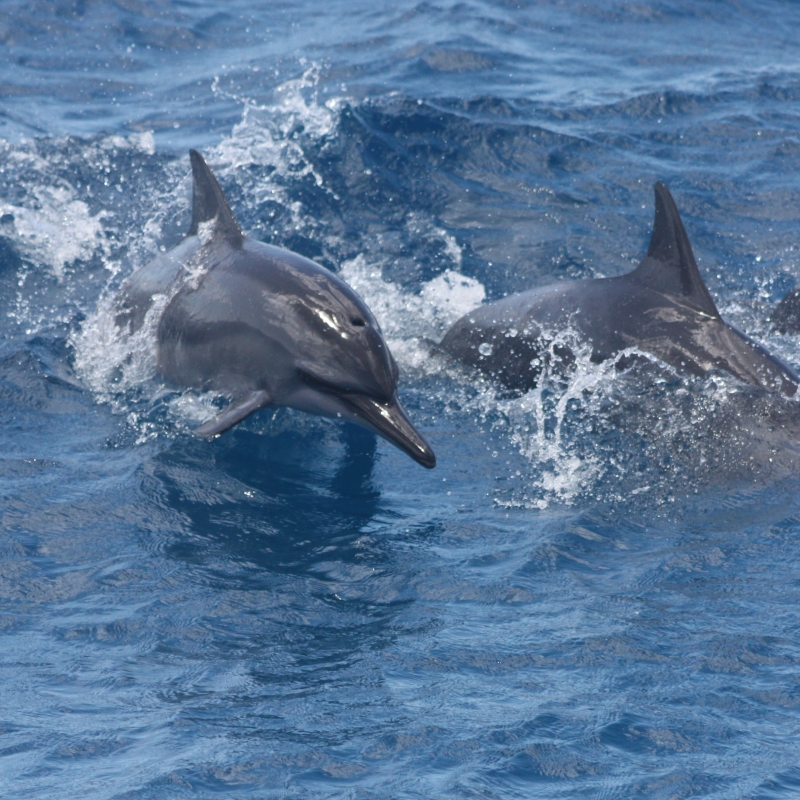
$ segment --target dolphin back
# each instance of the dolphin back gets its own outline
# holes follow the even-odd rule
[[[453,357],[481,371],[511,389],[524,391],[534,386],[549,355],[553,366],[571,364],[569,353],[560,353],[549,346],[555,342],[553,333],[571,330],[591,347],[591,361],[599,363],[630,347],[649,353],[683,373],[703,375],[714,369],[726,371],[747,383],[791,396],[796,393],[800,379],[793,369],[722,319],[699,271],[676,204],[664,183],[655,184],[655,215],[650,244],[643,260],[635,270],[619,277],[569,281],[523,292],[485,305],[468,313],[454,324],[443,339],[439,347]]]
[[[244,242],[244,236],[231,211],[221,187],[202,156],[195,150],[189,150],[193,174],[193,207],[191,224],[186,236],[177,246],[136,270],[123,284],[116,300],[116,325],[121,328],[128,326],[129,332],[134,333],[140,329],[156,295],[172,294],[180,285],[181,279],[186,273],[186,265],[193,261],[202,245],[201,238],[208,244],[208,237],[197,237],[203,226],[210,226],[210,241],[223,241],[235,248],[240,248]]]

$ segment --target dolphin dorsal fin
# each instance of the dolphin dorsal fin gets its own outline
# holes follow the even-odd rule
[[[667,187],[658,181],[655,185],[655,215],[651,241],[646,255],[636,270],[630,274],[641,283],[657,292],[679,298],[682,303],[708,315],[719,317],[719,313],[696,265],[691,246],[676,205]]]
[[[190,157],[193,173],[193,213],[189,235],[198,235],[199,224],[214,221],[213,239],[223,238],[233,245],[239,247],[244,239],[242,232],[231,211],[226,198],[214,175],[201,155],[195,150],[190,150]]]

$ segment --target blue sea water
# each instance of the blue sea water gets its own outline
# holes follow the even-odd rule
[[[800,5],[772,0],[365,2],[3,0],[0,10],[0,521],[0,796],[12,798],[780,798],[800,796],[800,405],[753,391],[722,374],[693,380],[650,362],[623,373],[580,357],[572,374],[512,398],[443,360],[431,346],[458,315],[484,300],[559,280],[621,274],[637,264],[649,242],[655,180],[665,180],[677,199],[702,272],[723,316],[799,367],[800,341],[770,331],[769,313],[800,276]],[[439,456],[432,473],[359,428],[288,411],[263,411],[211,444],[190,436],[216,399],[162,385],[153,367],[152,336],[120,342],[108,308],[121,279],[182,237],[190,217],[189,147],[204,151],[248,234],[316,259],[348,279],[376,313],[400,366],[402,401]]]

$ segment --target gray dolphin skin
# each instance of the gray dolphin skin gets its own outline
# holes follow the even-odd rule
[[[568,281],[516,294],[473,310],[457,321],[446,334],[439,347],[452,357],[480,370],[509,389],[525,392],[536,385],[556,333],[571,328],[591,347],[591,360],[597,364],[631,347],[650,354],[681,372],[702,376],[713,370],[726,371],[745,383],[790,396],[796,394],[800,379],[795,371],[721,317],[699,273],[688,238],[673,199],[664,183],[655,183],[655,218],[651,241],[646,255],[636,270],[619,277]],[[571,353],[558,352],[555,346],[553,351],[569,360]]]
[[[198,152],[190,153],[193,176],[193,215],[189,233],[177,246],[136,271],[121,287],[116,309],[116,324],[132,333],[141,328],[149,314],[157,314],[157,366],[166,379],[177,386],[222,392],[233,397],[231,404],[195,432],[202,437],[216,437],[265,406],[286,406],[315,414],[348,420],[378,433],[428,469],[437,463],[433,451],[409,420],[397,396],[398,368],[369,309],[353,290],[329,270],[297,254],[247,238],[243,234],[214,175]],[[167,302],[160,312],[156,297]]]
[[[777,332],[785,334],[795,334],[800,333],[800,288],[795,288],[786,295],[779,303],[776,307],[772,315],[771,321],[773,327]]]

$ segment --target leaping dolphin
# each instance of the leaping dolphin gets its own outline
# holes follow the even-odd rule
[[[229,406],[195,432],[201,436],[216,437],[264,406],[286,406],[329,417],[340,417],[375,431],[428,469],[436,466],[435,454],[407,417],[397,395],[398,368],[368,307],[348,285],[322,266],[295,253],[244,237],[218,182],[200,154],[190,150],[193,178],[193,216],[188,235],[174,248],[136,271],[122,286],[117,303],[116,324],[133,332],[142,327],[149,312],[157,313],[157,365],[166,380],[183,387],[222,392],[234,397]],[[154,297],[166,302],[160,313]]]
[[[617,277],[564,282],[527,291],[481,306],[462,317],[448,331],[439,346],[449,355],[485,373],[507,387],[522,392],[535,387],[555,333],[572,328],[591,348],[591,359],[597,364],[631,347],[651,354],[679,371],[702,376],[711,370],[724,370],[744,382],[791,396],[797,392],[800,378],[795,371],[721,317],[697,267],[688,238],[676,206],[664,183],[655,183],[655,221],[647,255],[633,272]]]

